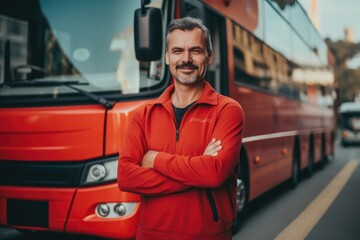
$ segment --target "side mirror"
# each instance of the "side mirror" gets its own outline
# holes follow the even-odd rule
[[[162,56],[163,42],[163,38],[162,27],[163,29],[162,20],[162,14],[160,8],[150,8],[146,7],[143,0],[142,8],[135,11],[134,20],[134,30],[135,46],[135,50],[136,58],[140,61],[151,61],[160,60]]]

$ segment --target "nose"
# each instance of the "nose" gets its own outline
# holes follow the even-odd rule
[[[182,61],[186,63],[193,61],[192,60],[190,51],[186,50],[185,50],[183,54]]]

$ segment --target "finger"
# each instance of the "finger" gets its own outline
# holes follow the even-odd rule
[[[211,140],[208,145],[210,145],[216,141],[216,139],[215,138],[211,139]]]
[[[218,151],[222,150],[222,146],[221,145],[216,147],[211,151],[214,152],[220,152]]]
[[[215,148],[220,145],[221,145],[221,141],[217,140],[219,141],[213,142],[211,142],[207,147],[207,149],[211,149]]]
[[[219,146],[221,146],[221,141],[218,141],[216,142],[210,146],[209,147],[208,149],[211,150],[216,149],[214,150],[218,149]]]
[[[213,138],[209,143],[204,151],[203,155],[209,155],[213,156],[213,154],[222,149],[221,145],[221,141],[220,140],[216,140],[216,138]],[[215,157],[217,155],[216,153]]]
[[[203,154],[206,155],[216,156],[218,152],[221,150],[222,150],[222,146],[220,146],[222,145],[218,146],[210,150],[206,151],[207,152]],[[215,153],[216,155],[214,155]]]
[[[214,137],[209,143],[207,146],[208,147],[215,143],[216,141],[216,139]]]
[[[204,153],[209,151],[210,150],[214,148],[214,145],[216,140],[214,137],[206,147],[204,151]]]

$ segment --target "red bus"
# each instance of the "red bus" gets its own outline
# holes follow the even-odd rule
[[[239,157],[241,163],[237,202],[239,217],[234,226],[234,231],[238,230],[247,204],[265,192],[283,182],[288,181],[294,186],[298,183],[301,170],[312,174],[314,164],[323,164],[334,152],[333,75],[332,71],[333,59],[324,42],[297,1],[263,0],[202,0],[152,0],[148,7],[160,9],[156,15],[158,25],[147,19],[151,32],[133,25],[134,11],[141,6],[138,1],[100,0],[14,0],[0,3],[0,225],[20,230],[51,231],[82,234],[121,239],[134,238],[138,222],[140,199],[138,195],[120,191],[116,183],[118,153],[123,144],[125,130],[133,110],[150,99],[157,97],[172,81],[163,58],[153,61],[160,54],[164,57],[164,46],[153,39],[160,39],[171,19],[187,16],[200,17],[211,30],[214,52],[214,62],[209,67],[206,78],[218,92],[236,99],[243,107],[246,118],[243,146]],[[134,50],[139,49],[139,58],[148,61],[137,61]],[[139,41],[134,41],[134,31],[140,36]],[[149,46],[140,47],[145,42],[149,42]]]

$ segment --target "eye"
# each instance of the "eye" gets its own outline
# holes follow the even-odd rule
[[[201,49],[195,48],[197,49],[193,49],[191,52],[194,54],[201,54],[203,52],[202,49]]]
[[[173,49],[172,52],[174,54],[179,54],[183,51],[180,49]]]

